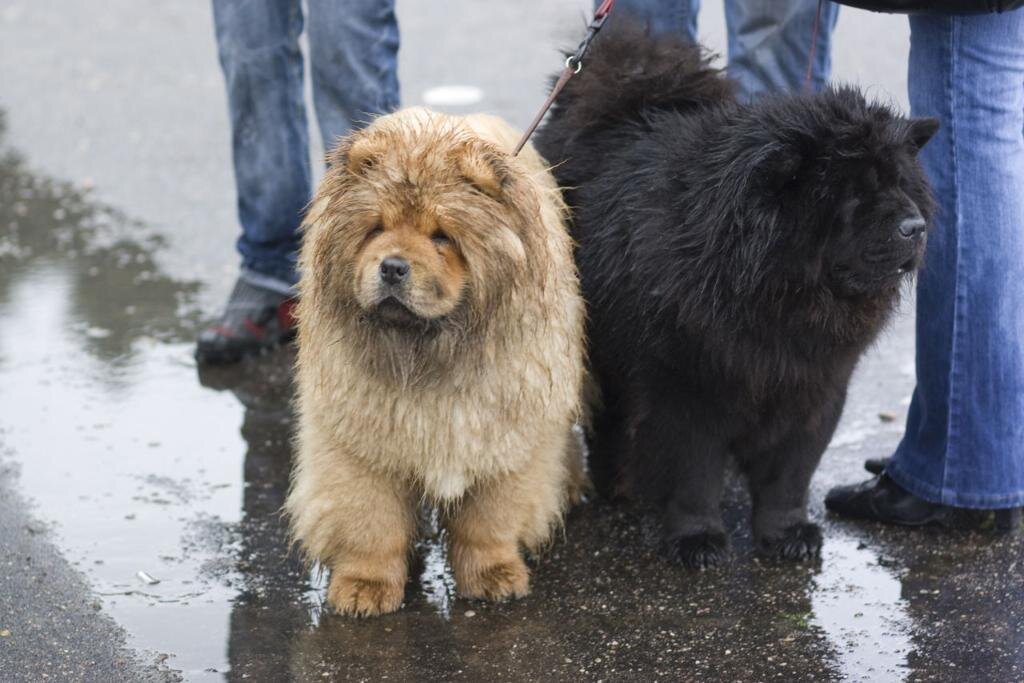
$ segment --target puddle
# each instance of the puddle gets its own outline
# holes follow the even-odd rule
[[[168,280],[157,272],[150,255],[160,242],[138,240],[139,227],[113,212],[93,205],[73,187],[30,175],[16,156],[7,152],[0,164],[0,354],[2,447],[19,465],[18,487],[45,522],[52,523],[66,557],[88,577],[110,615],[129,632],[133,647],[176,654],[169,663],[196,679],[209,666],[225,668],[228,603],[235,593],[212,565],[233,554],[234,528],[243,516],[241,471],[245,444],[238,431],[239,407],[233,396],[197,389],[188,342],[196,317],[189,304],[197,286]],[[140,571],[160,580],[153,585],[138,578]]]
[[[429,524],[427,525],[429,536],[417,545],[417,555],[423,560],[419,578],[420,588],[426,600],[436,611],[438,615],[444,618],[450,618],[453,604],[456,598],[456,588],[453,574],[447,560],[447,534],[438,526],[438,516],[435,512],[430,515]]]
[[[816,578],[811,599],[815,624],[822,628],[835,648],[846,681],[901,681],[908,676],[907,656],[912,647],[910,635],[911,622],[907,609],[907,602],[901,598],[901,582],[892,569],[882,565],[894,562],[879,559],[878,555],[852,537],[830,538],[823,550],[822,571]]]

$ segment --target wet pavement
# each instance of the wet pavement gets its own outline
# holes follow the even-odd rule
[[[694,573],[664,563],[654,552],[657,525],[642,510],[591,502],[571,512],[563,534],[534,565],[533,594],[518,603],[491,605],[456,598],[441,533],[430,533],[421,542],[401,612],[367,622],[340,618],[323,609],[324,578],[304,570],[289,553],[280,509],[290,463],[291,350],[226,369],[199,372],[191,359],[191,343],[201,320],[214,310],[232,276],[232,191],[222,99],[205,4],[117,1],[100,11],[78,3],[9,3],[0,9],[0,101],[8,124],[0,137],[0,681],[73,680],[717,680],[1024,681],[1024,540],[986,530],[903,531],[826,518],[820,503],[828,486],[860,478],[863,458],[887,453],[897,442],[913,382],[913,321],[903,315],[859,367],[842,423],[812,487],[812,516],[825,524],[824,557],[812,566],[760,562],[752,553],[746,494],[734,484],[725,507],[735,546],[730,566]],[[481,89],[480,107],[526,122],[551,62],[547,53],[499,57],[507,79],[486,62],[499,38],[520,49],[527,39],[558,45],[580,24],[577,1],[543,3],[526,20],[500,5],[444,47],[431,42],[452,10],[471,16],[469,1],[399,6],[406,40],[402,67],[407,102],[420,101],[436,86],[471,85]],[[837,37],[837,74],[877,86],[879,96],[901,101],[905,29],[891,19],[848,13]],[[714,14],[701,28],[711,44],[721,44],[721,21]],[[863,54],[852,49],[868,35],[877,49]],[[130,95],[110,85],[140,79]],[[146,53],[155,65],[141,78]]]

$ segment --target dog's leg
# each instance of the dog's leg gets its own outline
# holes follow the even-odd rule
[[[584,418],[582,423],[587,451],[586,456],[590,482],[598,496],[610,500],[624,493],[620,473],[629,442],[625,418],[625,393],[617,374],[602,365],[599,351],[595,350],[583,388]]]
[[[813,559],[819,555],[822,542],[821,528],[807,520],[806,505],[809,484],[825,446],[816,444],[805,438],[799,440],[789,439],[778,448],[751,457],[744,469],[747,476],[753,505],[753,532],[757,551],[766,556],[792,560]]]
[[[599,496],[610,500],[622,494],[620,476],[622,461],[629,448],[629,441],[625,419],[618,405],[609,401],[607,404],[595,410],[586,434],[587,460],[593,485]]]
[[[328,601],[339,613],[358,616],[373,616],[397,610],[402,602],[407,575],[408,555],[415,526],[415,509],[412,495],[401,482],[374,472],[341,454],[335,453],[330,455],[319,455],[316,468],[299,467],[286,506],[291,517],[295,535],[309,555],[329,566],[331,574],[328,590]]]
[[[810,431],[794,431],[771,449],[743,458],[741,464],[748,480],[753,506],[753,530],[756,547],[761,554],[771,557],[799,561],[819,557],[822,544],[822,535],[819,527],[807,520],[806,506],[810,480],[830,440],[842,408],[841,402],[836,406],[831,406],[824,412],[817,429]]]
[[[701,418],[689,407],[670,394],[650,392],[643,393],[643,400],[637,402],[641,409],[634,418],[633,448],[630,456],[629,475],[632,487],[642,496],[662,503],[664,538],[663,552],[671,559],[693,568],[705,568],[720,564],[727,555],[728,541],[721,518],[720,503],[728,454],[723,443],[706,430],[707,420]]]
[[[452,536],[451,557],[458,591],[466,597],[493,600],[523,597],[529,592],[529,571],[522,558],[520,548],[537,549],[549,539],[551,531],[558,522],[566,504],[569,474],[565,461],[565,432],[560,436],[553,436],[528,464],[515,472],[478,486],[469,491],[450,517],[449,530]]]

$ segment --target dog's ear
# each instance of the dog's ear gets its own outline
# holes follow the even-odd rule
[[[511,176],[510,169],[497,151],[471,141],[457,152],[457,160],[462,176],[477,189],[498,201],[502,201]]]
[[[334,168],[343,168],[356,175],[360,175],[373,166],[386,151],[387,145],[385,138],[381,135],[366,131],[361,131],[342,139],[328,156],[328,166]]]
[[[940,123],[938,119],[930,117],[912,118],[907,127],[906,136],[908,141],[913,145],[916,150],[920,150],[936,133],[939,129]]]
[[[801,167],[804,162],[805,154],[800,145],[791,142],[773,141],[760,149],[755,157],[750,160],[751,166],[757,175],[767,187],[774,191],[778,191],[796,180]]]
[[[367,133],[357,137],[353,142],[348,152],[347,159],[347,166],[350,172],[357,175],[363,173],[374,165],[383,155],[387,148],[387,142],[384,136]]]

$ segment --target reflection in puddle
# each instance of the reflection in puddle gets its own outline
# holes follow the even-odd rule
[[[170,280],[157,271],[150,253],[160,243],[139,238],[141,230],[113,212],[94,205],[71,186],[29,174],[18,156],[6,151],[0,160],[0,344],[1,449],[20,464],[18,486],[43,521],[55,523],[55,532],[65,556],[86,574],[110,615],[129,632],[130,644],[143,650],[175,653],[168,664],[197,680],[207,668],[226,669],[227,618],[235,591],[230,586],[238,540],[233,528],[240,520],[242,490],[239,475],[246,446],[238,434],[239,410],[233,397],[200,390],[189,367],[195,314],[189,304],[197,286]]]
[[[66,555],[86,573],[111,615],[132,634],[135,647],[190,654],[169,664],[189,671],[191,663],[223,662],[225,600],[232,595],[217,577],[205,575],[205,565],[211,557],[229,557],[231,540],[209,533],[239,521],[239,453],[237,404],[227,396],[201,395],[182,366],[188,362],[188,346],[139,343],[132,345],[133,359],[119,370],[97,365],[67,330],[67,310],[71,291],[68,274],[50,266],[37,266],[8,290],[12,298],[0,308],[5,323],[0,332],[0,363],[4,388],[0,395],[0,410],[6,426],[2,441],[20,463],[19,487],[47,521],[55,522]],[[137,578],[141,570],[161,581],[153,585]],[[200,616],[218,611],[220,619]],[[96,381],[107,372],[109,381]]]
[[[878,555],[852,537],[828,538],[824,546],[822,570],[815,580],[815,588],[811,594],[814,622],[824,630],[835,649],[846,680],[879,681],[901,681],[908,675],[907,658],[912,647],[907,603],[901,598],[901,581],[891,570],[881,565]]]

